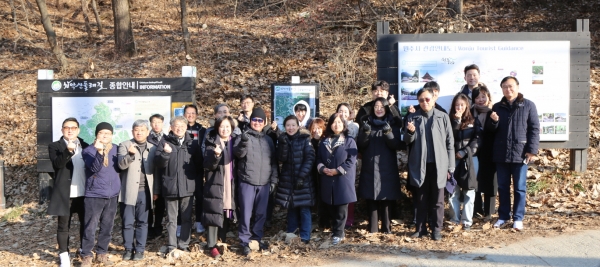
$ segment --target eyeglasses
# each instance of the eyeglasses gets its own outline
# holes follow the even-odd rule
[[[74,131],[78,129],[78,127],[76,126],[71,127],[65,126],[61,127],[64,129],[62,130],[69,130]]]
[[[431,98],[422,98],[418,99],[418,102],[421,103],[427,102],[428,103],[430,102]]]
[[[256,117],[251,119],[252,122],[262,123],[265,121],[261,118]]]

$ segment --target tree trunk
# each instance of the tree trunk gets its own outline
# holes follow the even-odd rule
[[[18,25],[17,21],[16,10],[14,4],[14,0],[10,0],[9,3],[11,10],[11,16],[12,16],[16,31],[18,32]]]
[[[82,10],[82,14],[83,14],[86,31],[88,35],[88,37],[90,44],[93,40],[93,37],[90,24],[88,15],[88,11],[87,4],[88,4],[86,0],[81,0]]]
[[[463,0],[448,0],[448,8],[452,9],[455,13],[455,14],[462,15],[463,13]]]
[[[61,70],[67,69],[68,62],[62,50],[57,43],[56,34],[53,28],[50,18],[48,14],[46,2],[45,0],[36,0],[40,13],[43,26],[45,31],[51,48],[58,61],[59,61]]]
[[[184,43],[184,47],[186,55],[190,55],[190,35],[188,30],[187,21],[187,15],[186,4],[185,0],[180,0],[181,14],[181,24],[183,35]]]
[[[134,39],[131,22],[129,10],[129,5],[128,0],[112,0],[112,4],[114,17],[114,26],[115,48],[118,55],[124,53],[131,57],[135,55],[135,46]]]
[[[96,0],[92,0],[92,7],[96,20],[98,29],[97,33],[99,34],[103,34],[103,30],[101,22],[99,15],[99,13],[97,9],[97,5]]]

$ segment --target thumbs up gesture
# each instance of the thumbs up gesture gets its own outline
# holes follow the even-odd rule
[[[72,153],[74,152],[77,146],[76,145],[73,141],[74,140],[69,140],[67,145],[67,149]]]
[[[492,112],[490,115],[490,117],[493,121],[497,122],[499,119],[499,117],[496,112]]]
[[[219,157],[221,155],[222,151],[222,148],[221,150],[220,145],[217,145],[214,150],[216,156]]]
[[[415,113],[416,111],[416,110],[412,104],[410,107],[409,105],[408,112],[411,113]]]
[[[172,150],[171,146],[167,143],[165,143],[164,146],[163,150],[167,153],[171,153],[172,151]]]
[[[130,145],[128,149],[129,154],[133,155],[135,154],[137,150],[134,144],[133,143],[131,144]]]
[[[396,101],[393,94],[392,93],[389,97],[389,100],[388,101],[390,105],[393,105]]]
[[[414,133],[416,128],[415,127],[414,123],[411,121],[412,122],[408,122],[407,125],[407,129],[410,133]]]
[[[94,147],[101,153],[99,154],[102,154],[105,146],[100,141],[96,139],[94,143]]]

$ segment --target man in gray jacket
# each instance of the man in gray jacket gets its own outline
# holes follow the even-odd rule
[[[142,260],[146,244],[148,229],[148,211],[154,207],[150,197],[157,198],[155,187],[159,184],[154,182],[153,176],[154,168],[154,159],[156,148],[153,144],[147,141],[149,130],[149,126],[147,120],[136,120],[133,124],[132,131],[133,139],[122,142],[118,148],[118,163],[121,170],[121,188],[119,196],[120,208],[120,215],[122,219],[122,232],[125,251],[123,255],[123,260]]]

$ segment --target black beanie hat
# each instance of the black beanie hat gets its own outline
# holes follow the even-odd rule
[[[250,119],[257,117],[263,119],[263,120],[266,124],[266,115],[263,109],[259,107],[258,108],[254,108],[250,117]]]
[[[104,130],[110,130],[112,134],[113,133],[113,129],[112,125],[106,122],[101,122],[96,126],[95,135],[97,135],[99,131]]]

